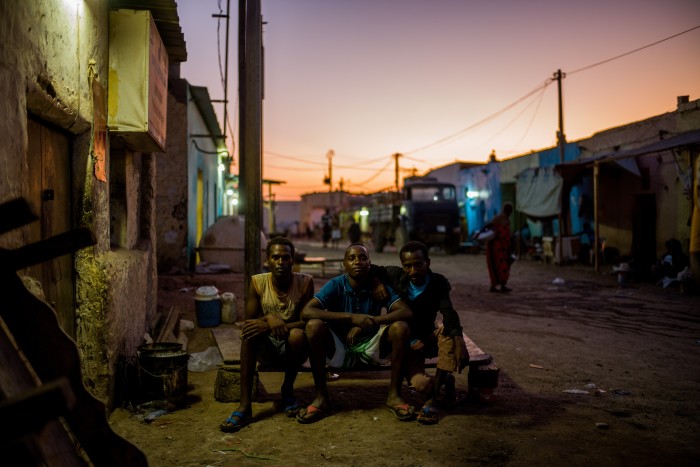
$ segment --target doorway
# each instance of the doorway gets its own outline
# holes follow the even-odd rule
[[[640,194],[635,197],[633,219],[633,242],[632,253],[634,260],[634,268],[642,278],[649,278],[651,267],[656,260],[656,198],[654,194]]]
[[[28,168],[28,188],[24,196],[39,220],[29,225],[29,243],[37,242],[72,229],[71,188],[70,174],[71,160],[70,153],[71,147],[69,135],[45,123],[30,117],[27,123],[28,141],[27,152]],[[56,311],[61,328],[71,337],[75,337],[75,314],[73,264],[73,254],[67,254],[29,268],[29,275],[36,279],[41,283],[45,299]]]

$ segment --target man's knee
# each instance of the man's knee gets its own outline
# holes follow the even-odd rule
[[[305,329],[307,335],[309,339],[313,339],[317,337],[326,330],[326,324],[322,320],[318,319],[312,319],[307,322]]]
[[[389,327],[388,331],[390,340],[393,342],[397,340],[402,341],[407,341],[410,335],[410,330],[407,322],[403,321],[394,321]]]
[[[305,332],[301,329],[295,328],[290,330],[288,340],[290,347],[298,347],[304,344],[305,340]]]

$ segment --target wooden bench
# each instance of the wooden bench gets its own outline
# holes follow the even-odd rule
[[[329,267],[329,274],[338,275],[343,273],[342,263],[344,259],[331,259],[323,257],[304,257],[303,261],[297,263],[300,272],[304,272],[300,269],[307,266],[314,268],[320,267],[320,277],[326,277],[326,268]]]
[[[492,399],[494,390],[497,386],[500,370],[498,366],[494,363],[491,355],[482,351],[469,337],[463,334],[463,338],[470,356],[468,378],[468,398],[472,400],[487,402]],[[212,332],[226,364],[235,364],[240,362],[240,329],[237,327],[213,328]],[[328,371],[335,373],[344,372],[369,371],[390,371],[390,365],[378,365],[374,366],[363,366],[347,369],[328,368]],[[272,372],[283,372],[282,368],[265,367],[258,364],[257,373]],[[437,357],[426,360],[425,364],[426,368],[435,368],[437,363]],[[303,372],[311,371],[308,360],[299,370]]]

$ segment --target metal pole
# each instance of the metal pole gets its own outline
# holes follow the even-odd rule
[[[227,141],[227,126],[228,115],[227,111],[228,103],[228,89],[229,57],[229,40],[230,18],[230,0],[227,0],[226,21],[226,34],[225,57],[225,67],[224,90],[224,106],[223,131],[224,143],[228,148]]]
[[[596,272],[600,272],[599,247],[600,243],[599,226],[599,184],[600,166],[598,162],[595,162],[593,168],[593,191],[594,213],[594,263]]]
[[[329,176],[328,178],[329,182],[329,197],[328,204],[329,202],[329,207],[333,208],[332,191],[332,185],[333,181],[332,172],[332,160],[334,156],[334,152],[331,148],[327,153]]]

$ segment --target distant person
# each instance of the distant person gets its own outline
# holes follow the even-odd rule
[[[353,221],[350,226],[348,230],[348,235],[350,243],[356,243],[360,242],[361,238],[361,231],[359,223],[355,221]]]
[[[583,224],[583,228],[580,234],[580,240],[579,259],[581,263],[589,265],[592,263],[591,258],[594,252],[592,245],[595,243],[595,232],[587,221]]]
[[[341,233],[340,220],[337,214],[333,214],[332,218],[331,244],[334,249],[338,248],[341,237]]]
[[[486,242],[486,259],[490,280],[490,292],[509,292],[512,290],[506,286],[510,275],[510,268],[512,263],[511,252],[511,247],[510,216],[513,210],[512,203],[505,203],[501,211],[490,221],[485,224],[484,229],[489,229],[494,232],[494,237]]]
[[[308,355],[308,350],[304,330],[305,323],[301,321],[300,314],[303,307],[312,297],[314,286],[312,277],[307,274],[293,272],[295,248],[291,241],[283,237],[275,237],[269,241],[266,247],[266,262],[269,272],[252,276],[245,306],[245,319],[242,329],[242,336],[240,356],[241,394],[239,406],[219,427],[223,432],[236,432],[252,422],[251,400],[256,361],[269,366],[285,367],[285,375],[281,389],[282,407],[287,416],[294,417],[302,406],[294,396],[293,385],[299,370]]]
[[[377,365],[391,361],[390,385],[386,405],[389,411],[400,421],[416,420],[415,408],[406,403],[401,397],[402,371],[409,342],[409,327],[407,322],[412,316],[410,309],[392,289],[388,288],[388,299],[378,300],[372,296],[369,279],[370,259],[366,247],[360,244],[352,244],[345,251],[343,264],[346,273],[329,280],[302,310],[302,319],[307,320],[306,333],[309,344],[310,360],[315,386],[315,399],[305,408],[298,411],[297,422],[306,424],[315,422],[327,415],[330,409],[327,382],[326,366],[333,368],[349,368],[365,365]],[[382,315],[382,309],[388,310]]]
[[[327,208],[324,215],[323,215],[321,220],[322,228],[322,235],[323,247],[326,249],[331,238],[332,230],[332,225],[333,219],[328,208]]]
[[[445,402],[453,404],[456,400],[455,378],[452,373],[462,370],[468,363],[469,357],[463,337],[459,316],[453,307],[450,297],[451,283],[443,276],[433,272],[430,268],[429,250],[425,244],[415,241],[409,241],[400,249],[399,256],[402,266],[371,267],[384,282],[388,282],[410,307],[414,318],[409,322],[411,333],[410,349],[407,360],[407,379],[416,390],[429,396],[420,410],[417,419],[422,424],[438,424],[439,417],[436,405],[441,388],[445,385]],[[439,357],[434,379],[425,375],[425,358]],[[442,326],[436,326],[436,320],[438,312],[442,315]]]

